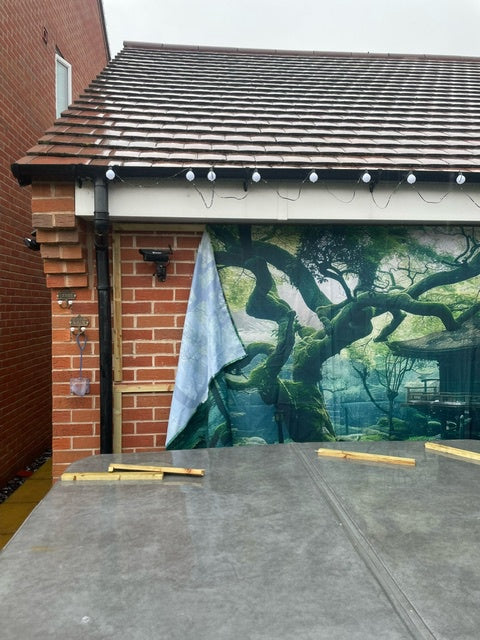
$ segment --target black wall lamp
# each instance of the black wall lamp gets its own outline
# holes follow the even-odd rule
[[[30,249],[35,251],[39,251],[40,249],[40,245],[36,240],[36,230],[32,230],[31,237],[24,237],[23,241],[26,247]]]
[[[138,251],[142,254],[144,261],[149,262],[154,262],[156,269],[156,274],[158,278],[162,282],[166,280],[166,268],[170,261],[170,257],[173,253],[173,252],[170,246],[168,250],[150,249],[141,249]]]

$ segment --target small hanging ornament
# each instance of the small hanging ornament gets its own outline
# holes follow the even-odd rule
[[[83,355],[87,342],[87,338],[85,332],[77,333],[76,340],[80,353],[80,357],[79,376],[70,379],[70,390],[72,394],[79,396],[84,396],[90,392],[90,379],[82,376]]]

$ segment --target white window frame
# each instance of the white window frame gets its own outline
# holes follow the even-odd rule
[[[72,101],[72,67],[70,63],[58,54],[55,54],[55,95],[56,117],[60,117],[62,110],[63,112]],[[58,74],[58,70],[61,65],[67,72],[67,95],[65,96],[64,89],[60,84]],[[66,97],[66,104],[64,104],[65,97]]]

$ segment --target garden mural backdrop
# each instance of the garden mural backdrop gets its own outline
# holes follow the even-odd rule
[[[167,439],[168,448],[189,448],[304,441],[405,439],[475,437],[480,433],[480,368],[478,358],[480,315],[480,227],[463,226],[353,225],[212,225],[204,235],[199,251],[185,326]]]

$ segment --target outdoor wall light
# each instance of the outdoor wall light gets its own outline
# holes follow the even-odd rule
[[[463,185],[466,181],[466,179],[464,175],[460,172],[457,176],[456,179],[456,183],[459,185]]]
[[[366,184],[370,183],[371,179],[371,174],[367,171],[366,171],[362,174],[361,178],[362,182]]]
[[[36,230],[32,230],[31,237],[25,237],[23,240],[25,246],[30,249],[34,251],[39,251],[41,247],[39,243],[37,242],[35,238],[36,234]]]
[[[140,249],[139,252],[143,257],[144,261],[149,262],[154,262],[156,269],[156,274],[159,280],[163,282],[166,280],[166,270],[168,263],[169,265],[170,257],[173,252],[170,246],[168,250],[150,249]]]

